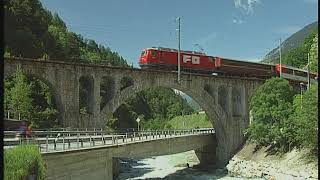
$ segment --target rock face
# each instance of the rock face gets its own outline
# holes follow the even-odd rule
[[[318,162],[308,162],[305,158],[308,150],[297,151],[299,150],[293,150],[290,152],[281,156],[277,155],[269,155],[266,152],[266,148],[263,148],[255,152],[253,151],[255,146],[252,144],[246,144],[243,149],[234,156],[229,162],[227,166],[228,172],[231,176],[239,177],[252,178],[257,177],[271,179],[318,179]]]

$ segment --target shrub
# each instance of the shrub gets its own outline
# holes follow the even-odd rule
[[[44,162],[39,151],[37,146],[31,145],[23,145],[10,149],[5,149],[4,154],[4,179],[7,180],[15,180],[24,179],[33,168],[37,169],[37,180],[41,180],[45,179],[45,169]]]

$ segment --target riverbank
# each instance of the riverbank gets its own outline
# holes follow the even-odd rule
[[[258,177],[268,179],[286,179],[290,180],[299,179],[318,179],[318,160],[316,157],[312,157],[309,150],[305,149],[300,150],[294,149],[292,151],[285,154],[279,155],[270,154],[267,147],[264,147],[256,151],[255,150],[255,144],[247,143],[229,162],[227,166],[228,171],[229,175],[237,177],[248,177],[246,178]]]
[[[238,180],[248,179],[246,178],[230,177],[226,169],[215,169],[212,167],[207,167],[204,169],[198,167],[199,161],[193,150],[187,152],[169,155],[152,157],[143,159],[122,159],[120,165],[120,173],[117,180],[124,180],[131,179],[129,180],[142,179],[147,179],[180,180]],[[261,180],[261,178],[255,178],[252,180]]]
[[[270,179],[293,180],[309,179],[310,180],[318,179],[318,162],[315,157],[311,158],[310,157],[308,150],[297,150],[295,149],[288,153],[281,155],[272,155],[268,152],[266,147],[255,151],[255,144],[246,143],[243,147],[229,162],[226,168],[222,169],[215,169],[212,167],[200,168],[198,167],[199,161],[193,150],[182,153],[169,155],[152,157],[143,159],[122,159],[120,165],[120,173],[118,177],[119,180],[136,179],[153,179],[176,180],[241,180],[248,179],[255,180]]]

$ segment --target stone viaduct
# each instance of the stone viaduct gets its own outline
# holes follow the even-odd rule
[[[56,105],[60,115],[60,123],[65,127],[103,127],[108,118],[108,114],[112,113],[129,98],[133,96],[138,92],[153,87],[164,87],[177,89],[185,93],[197,101],[213,124],[216,132],[217,143],[216,156],[218,164],[225,165],[241,146],[244,141],[243,130],[249,125],[249,113],[248,106],[249,100],[257,86],[264,81],[253,78],[238,78],[211,76],[184,74],[181,75],[182,80],[180,84],[176,83],[177,74],[173,72],[155,71],[127,68],[107,67],[109,66],[75,63],[70,63],[55,61],[45,61],[26,59],[11,59],[6,58],[4,61],[4,72],[5,78],[11,75],[20,67],[24,74],[37,77],[48,85],[55,98]],[[79,105],[79,91],[83,88],[88,88],[87,101],[89,115],[84,116],[80,114]],[[83,84],[83,79],[87,79],[89,83]],[[100,103],[102,98],[104,99],[104,104]]]

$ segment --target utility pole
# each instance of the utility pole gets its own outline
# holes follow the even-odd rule
[[[177,28],[178,32],[178,60],[177,58],[178,64],[178,84],[180,84],[180,17],[177,18],[178,22],[178,30]]]
[[[300,102],[301,100],[300,104],[301,103],[300,107],[302,110],[303,104],[302,106],[303,100],[303,92],[302,94],[303,90],[303,85],[305,84],[301,83],[300,84]]]
[[[307,86],[309,91],[310,87],[310,63],[309,52],[308,54],[308,62],[307,66],[308,70],[308,86]]]
[[[281,52],[281,37],[279,43],[279,48],[280,62],[280,79],[282,76],[282,65]]]

